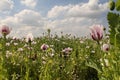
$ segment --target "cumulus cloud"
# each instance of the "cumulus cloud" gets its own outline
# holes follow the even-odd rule
[[[79,17],[84,17],[97,18],[102,16],[100,15],[102,15],[106,12],[107,8],[107,3],[102,4],[98,4],[99,1],[97,0],[89,0],[89,2],[87,3],[76,5],[69,9],[69,11],[67,13],[68,16]]]
[[[51,9],[48,13],[48,17],[51,18],[60,17],[58,16],[67,17],[88,17],[92,18],[97,17],[102,15],[100,14],[104,14],[102,13],[106,12],[108,4],[109,3],[99,4],[99,0],[90,0],[86,3],[82,3],[75,5],[60,6],[56,6]]]
[[[33,8],[36,6],[37,2],[37,0],[21,0],[21,4],[22,4],[28,7]]]
[[[48,27],[53,29],[54,30],[59,31],[63,31],[67,33],[71,33],[70,32],[74,34],[85,36],[87,34],[89,34],[89,27],[93,25],[94,24],[102,24],[106,26],[107,21],[106,18],[106,14],[108,10],[107,8],[108,4],[109,3],[102,3],[104,4],[99,3],[99,0],[90,0],[86,3],[82,3],[74,5],[58,6],[53,7],[48,13],[47,15],[49,19],[51,19],[54,21],[49,22]]]
[[[49,17],[47,18],[54,18],[59,16],[66,15],[66,14],[68,11],[72,6],[73,5],[69,5],[65,6],[56,6],[54,7],[49,11],[47,16]]]
[[[14,5],[14,2],[11,0],[0,0],[0,12],[5,12],[10,10],[13,9]]]
[[[9,26],[13,27],[13,29],[11,35],[14,35],[23,36],[28,33],[30,32],[34,33],[32,34],[38,36],[40,35],[47,29],[49,28],[54,34],[55,32],[59,33],[61,32],[68,33],[79,36],[84,36],[89,34],[89,27],[93,25],[94,24],[103,24],[105,27],[107,22],[106,18],[106,14],[108,10],[107,7],[107,3],[99,3],[99,0],[89,0],[89,1],[85,3],[81,3],[73,5],[71,4],[63,6],[57,6],[57,5],[52,8],[52,9],[48,11],[48,14],[44,17],[38,12],[37,11],[25,9],[21,11],[20,12],[13,15],[14,16],[9,16],[4,19],[1,19],[0,21],[0,25],[5,24],[9,25]],[[30,0],[21,0],[24,2]],[[30,3],[29,5],[31,5]]]
[[[43,24],[42,23],[44,22],[41,22],[42,16],[40,15],[41,14],[35,11],[29,10],[25,9],[27,10],[23,10],[17,14],[16,13],[14,17],[18,19],[18,22],[28,26],[38,26],[39,23]]]
[[[4,25],[5,24],[11,27],[12,27],[13,31],[12,29],[12,34],[10,35],[16,35],[14,34],[21,36],[19,35],[23,36],[26,34],[24,33],[32,32],[33,33],[37,33],[33,35],[37,35],[40,31],[39,30],[43,31],[43,29],[42,29],[44,25],[45,20],[41,15],[41,14],[35,11],[26,9],[24,10],[23,10],[13,16],[10,16],[6,18],[1,20],[0,23],[0,25]]]
[[[72,18],[66,18],[58,20],[50,21],[46,24],[48,25],[44,27],[44,29],[48,29],[48,28],[52,30],[54,34],[56,31],[58,33],[63,32],[65,34],[70,34],[78,36],[86,36],[90,34],[88,34],[89,32],[89,27],[94,24],[101,23],[101,20],[93,19],[91,20],[92,19],[82,18],[77,17],[79,18],[70,17]],[[97,20],[97,22],[95,21]]]

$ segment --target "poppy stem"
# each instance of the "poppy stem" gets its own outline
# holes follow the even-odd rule
[[[6,45],[6,35],[3,35],[3,55],[5,55]]]
[[[101,42],[97,41],[97,44],[100,45],[100,43]]]

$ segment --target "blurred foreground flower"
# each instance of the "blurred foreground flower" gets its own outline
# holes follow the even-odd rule
[[[42,50],[46,50],[50,47],[46,44],[42,44],[41,48]]]
[[[1,25],[0,31],[3,36],[5,36],[9,34],[11,30],[8,26],[4,25],[2,27]]]
[[[104,52],[108,51],[110,48],[109,44],[103,44],[101,48]]]
[[[101,25],[94,25],[91,29],[91,33],[90,34],[93,40],[97,41],[97,42],[103,38],[103,26]]]

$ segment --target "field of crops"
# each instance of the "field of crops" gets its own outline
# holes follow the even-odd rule
[[[3,80],[100,80],[120,80],[120,68],[119,70],[120,62],[119,64],[120,56],[120,50],[119,48],[112,45],[110,45],[109,36],[106,35],[102,33],[100,33],[102,30],[95,36],[92,36],[93,35],[95,34],[91,33],[92,39],[91,37],[90,39],[89,39],[85,37],[81,38],[78,38],[74,36],[68,35],[69,34],[59,36],[55,35],[54,37],[50,36],[50,30],[47,31],[49,32],[41,37],[35,38],[31,35],[33,34],[28,34],[26,38],[18,39],[16,37],[10,38],[6,38],[7,34],[8,36],[7,29],[9,33],[9,28],[4,26],[2,30],[3,34],[3,37],[1,37],[0,42],[0,79]],[[98,28],[100,28],[100,26],[96,26],[96,28],[95,27],[91,29],[94,32],[97,27]]]

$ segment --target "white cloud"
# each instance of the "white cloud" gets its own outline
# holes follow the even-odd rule
[[[39,23],[43,24],[42,23],[41,21],[42,17],[40,14],[40,13],[30,10],[26,10],[28,9],[24,10],[23,10],[17,14],[16,13],[14,17],[16,17],[19,21],[18,22],[23,24],[26,25],[34,26],[38,26]]]
[[[58,6],[53,7],[48,13],[47,15],[49,19],[51,19],[54,21],[50,21],[47,27],[45,28],[50,28],[57,32],[58,31],[64,31],[66,33],[72,33],[80,36],[83,35],[89,34],[89,27],[94,24],[103,24],[105,27],[107,22],[106,18],[106,14],[108,10],[107,7],[108,3],[102,3],[104,4],[99,3],[99,0],[90,0],[86,3],[82,3],[74,5]]]
[[[106,18],[106,14],[108,10],[107,9],[107,3],[102,3],[104,4],[99,3],[99,0],[90,0],[86,3],[82,3],[74,5],[69,5],[71,4],[64,6],[57,6],[57,5],[51,9],[48,13],[45,18],[38,12],[31,10],[25,9],[16,14],[12,16],[9,16],[4,19],[1,19],[0,21],[0,25],[5,24],[9,25],[9,26],[13,27],[13,29],[11,35],[24,36],[26,36],[24,35],[31,32],[34,33],[32,34],[37,36],[42,35],[42,34],[45,30],[49,28],[53,33],[58,32],[56,33],[60,33],[61,31],[65,33],[70,33],[74,35],[83,36],[89,34],[89,26],[93,25],[94,24],[103,24],[105,27],[107,22]],[[23,0],[26,1],[28,0]]]
[[[107,3],[102,4],[98,4],[98,0],[89,0],[89,2],[87,3],[76,5],[69,9],[68,13],[67,11],[67,16],[80,17],[85,17],[92,18],[96,18],[101,17],[101,15],[105,14],[105,13],[107,9]]]
[[[14,2],[11,0],[0,0],[0,12],[8,11],[12,9],[13,9],[14,5]]]
[[[21,4],[22,4],[28,7],[33,8],[36,6],[37,2],[37,0],[21,0]]]
[[[68,5],[66,6],[56,6],[54,7],[49,11],[47,16],[49,17],[47,18],[54,18],[60,16],[67,14],[66,13],[69,9],[70,7],[71,9],[72,5]]]
[[[30,10],[24,9],[26,10],[22,10],[22,11],[18,13],[13,16],[10,16],[4,19],[0,20],[0,25],[6,24],[7,25],[11,27],[12,27],[12,31],[11,35],[23,36],[27,33],[30,32],[34,33],[34,35],[38,36],[40,31],[39,31],[40,29],[42,33],[43,32],[43,28],[45,20],[40,14],[41,13],[35,12],[37,11]]]
[[[107,7],[107,3],[102,4],[98,4],[99,0],[88,0],[90,1],[86,3],[82,3],[75,5],[60,6],[56,6],[51,9],[48,13],[48,17],[51,18],[55,18],[60,16],[65,17],[88,17],[92,18],[101,16],[102,13],[103,15],[105,11],[106,13]]]
[[[89,35],[89,27],[94,24],[102,23],[101,20],[95,19],[85,18],[81,18],[77,17],[79,18],[75,17],[77,18],[72,17],[70,18],[66,18],[58,20],[50,21],[49,21],[45,27],[44,28],[44,29],[48,29],[48,28],[52,30],[54,34],[56,31],[57,33],[64,32],[66,34],[70,34],[80,36],[84,36]]]

